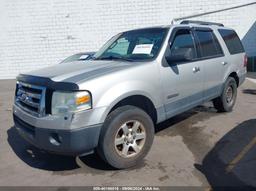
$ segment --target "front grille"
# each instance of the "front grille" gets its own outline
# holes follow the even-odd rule
[[[16,92],[15,103],[17,105],[22,109],[27,112],[35,116],[40,117],[44,116],[45,114],[45,94],[46,88],[44,87],[28,84],[21,82],[17,82]]]

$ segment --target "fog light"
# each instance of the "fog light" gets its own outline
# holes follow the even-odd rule
[[[56,146],[59,146],[61,144],[62,140],[62,139],[57,133],[53,133],[49,138],[50,143]]]

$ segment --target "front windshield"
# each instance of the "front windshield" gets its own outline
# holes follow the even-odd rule
[[[142,29],[125,32],[117,35],[110,39],[93,57],[97,60],[108,60],[121,59],[129,61],[141,61],[155,58],[158,54],[162,45],[162,44],[167,32],[167,28],[149,28],[147,29]]]

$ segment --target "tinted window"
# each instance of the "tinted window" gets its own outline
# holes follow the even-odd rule
[[[212,35],[216,49],[217,53],[217,55],[223,55],[224,54],[220,44],[216,37],[214,33],[212,33]]]
[[[224,29],[220,29],[219,32],[225,42],[226,45],[230,53],[231,54],[235,54],[244,52],[244,49],[240,40],[235,31],[231,30]]]
[[[192,39],[192,35],[190,31],[188,30],[183,29],[178,31],[176,32],[178,33],[176,33],[173,41],[171,47],[171,53],[174,50],[180,49],[181,50],[187,48],[191,48],[193,57],[194,59],[196,56],[196,52],[193,37]]]
[[[217,39],[213,33],[212,31],[195,31],[195,33],[199,42],[200,46],[200,56],[201,58],[222,55],[223,53],[219,43]]]

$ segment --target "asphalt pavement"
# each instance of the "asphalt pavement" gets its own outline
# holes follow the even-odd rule
[[[0,186],[96,186],[114,186],[118,185],[131,186],[188,186],[186,187],[198,186],[210,189],[219,186],[256,186],[256,93],[256,84],[251,80],[247,80],[238,90],[238,95],[237,102],[232,112],[228,113],[218,113],[213,107],[211,103],[207,103],[170,119],[156,126],[156,130],[155,139],[151,150],[145,159],[137,166],[131,169],[125,170],[115,170],[107,165],[94,154],[82,157],[68,157],[49,154],[41,151],[25,142],[17,133],[13,127],[12,114],[12,107],[15,83],[15,80],[0,80],[0,87]]]

